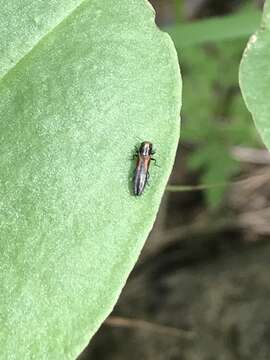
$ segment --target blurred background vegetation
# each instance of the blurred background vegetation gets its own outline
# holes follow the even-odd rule
[[[177,31],[171,31],[176,44],[184,45],[179,51],[179,56],[183,79],[183,98],[181,144],[189,150],[187,156],[188,170],[198,172],[198,181],[203,184],[221,184],[229,182],[233,177],[241,173],[241,167],[235,146],[260,147],[261,143],[253,124],[251,117],[246,108],[241,95],[238,83],[238,68],[248,37],[259,25],[260,17],[258,9],[258,3],[250,1],[195,1],[192,7],[193,1],[177,1],[173,4],[176,10],[174,20],[182,24],[188,20],[192,21],[187,28],[174,26]],[[205,198],[208,206],[215,208],[220,204],[225,193],[226,186],[213,186],[205,191]],[[200,27],[194,28],[194,18],[216,15],[231,13],[225,20],[218,22],[202,22]],[[189,40],[183,39],[184,34]],[[184,14],[190,14],[187,19]],[[170,1],[166,1],[167,6]],[[181,38],[177,39],[178,34]],[[165,2],[159,1],[160,4]]]
[[[270,359],[270,271],[268,267],[270,256],[268,241],[270,234],[270,193],[269,189],[270,173],[270,157],[259,138],[252,119],[246,108],[241,95],[238,82],[238,71],[241,58],[249,37],[259,25],[263,1],[241,0],[152,0],[151,2],[157,13],[157,24],[170,33],[177,48],[183,79],[183,101],[181,138],[174,169],[153,230],[114,311],[79,358],[81,360],[133,360],[138,359],[201,360]]]

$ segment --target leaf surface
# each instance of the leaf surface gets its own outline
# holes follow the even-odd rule
[[[270,1],[268,0],[265,3],[263,16],[261,25],[257,32],[252,35],[248,43],[241,62],[239,78],[240,78],[240,85],[244,99],[248,108],[252,115],[256,126],[266,146],[270,149],[270,104],[269,100],[270,88]]]
[[[1,0],[0,27],[0,228],[0,319],[1,333],[0,337],[1,359],[74,359],[111,311],[151,229],[173,164],[179,136],[179,117],[181,101],[181,82],[176,52],[169,37],[157,29],[152,8],[143,0],[40,1],[14,0],[6,2]],[[130,160],[135,145],[145,140],[153,142],[159,167],[151,166],[150,185],[139,198],[132,196],[131,180],[135,162]]]

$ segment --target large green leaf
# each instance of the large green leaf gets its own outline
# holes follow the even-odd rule
[[[266,146],[270,149],[270,103],[269,99],[270,89],[270,1],[268,0],[265,3],[263,18],[260,28],[250,39],[243,56],[240,68],[240,84],[243,96],[247,106],[253,117],[258,130]]]
[[[173,162],[179,136],[179,117],[181,97],[181,81],[176,53],[169,37],[156,28],[153,11],[145,0],[35,1],[0,0],[0,62],[1,66],[0,93],[0,282],[0,359],[72,359],[79,353],[112,309],[152,226]],[[151,167],[150,185],[141,197],[134,197],[130,188],[134,164],[130,159],[134,146],[144,140],[152,141],[156,149],[156,158],[160,167]]]

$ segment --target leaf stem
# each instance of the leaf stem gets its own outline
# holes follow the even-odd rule
[[[218,187],[224,187],[233,184],[233,182],[225,182],[223,183],[210,184],[206,184],[194,185],[195,186],[189,185],[168,185],[166,188],[167,191],[172,192],[183,192],[196,191],[205,190]]]
[[[226,182],[208,184],[190,185],[168,185],[166,188],[167,191],[172,192],[181,192],[196,191],[205,190],[218,187],[222,187],[236,185],[242,185],[251,184],[256,183],[254,184],[260,183],[263,181],[268,180],[269,176],[267,172],[265,171],[261,174],[252,176],[242,179],[236,181]]]
[[[178,23],[182,20],[183,16],[183,1],[181,0],[175,0],[175,7],[176,19],[176,23]]]

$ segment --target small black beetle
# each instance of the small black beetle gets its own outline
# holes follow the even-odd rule
[[[135,157],[137,157],[137,162],[134,177],[134,195],[136,196],[140,196],[143,192],[146,184],[149,177],[149,169],[151,160],[156,160],[150,155],[154,155],[154,153],[152,143],[148,142],[149,141],[145,141],[143,142],[142,142],[139,149],[136,148],[136,152],[134,156]]]

